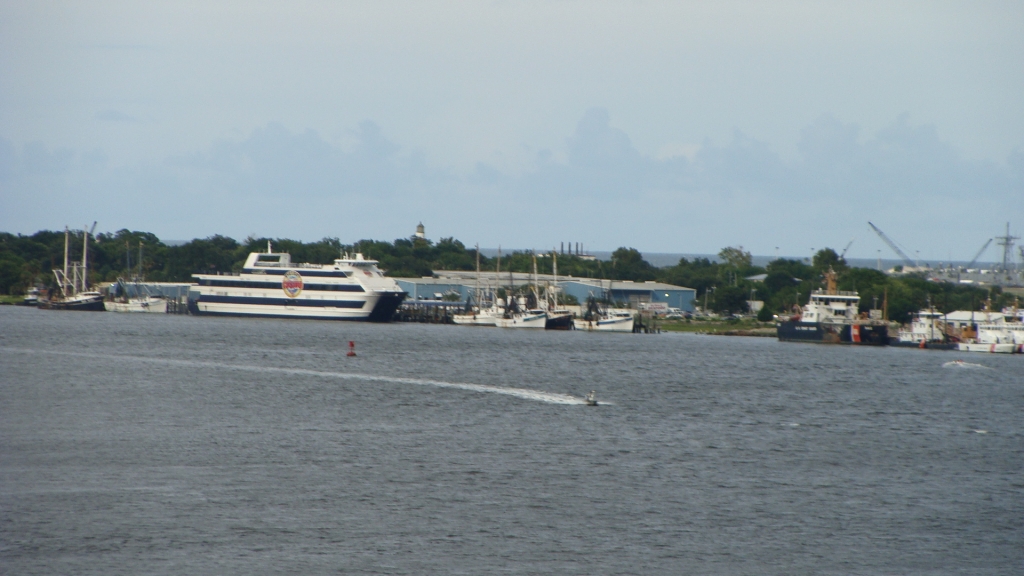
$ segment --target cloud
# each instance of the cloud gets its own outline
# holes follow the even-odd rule
[[[124,123],[140,123],[139,119],[135,117],[119,111],[109,109],[96,112],[95,119],[105,122]]]
[[[67,148],[48,149],[42,142],[34,141],[26,144],[23,148],[21,156],[22,172],[27,175],[34,175],[53,176],[66,174],[71,170],[75,152]]]
[[[819,246],[844,242],[863,232],[869,219],[919,248],[951,251],[961,243],[945,232],[989,219],[1024,196],[1024,153],[1017,150],[1003,164],[967,160],[931,126],[915,123],[905,114],[874,134],[825,114],[801,130],[797,159],[783,159],[770,144],[736,130],[724,144],[706,140],[689,156],[659,157],[641,152],[605,109],[586,110],[560,150],[541,149],[526,170],[512,174],[480,161],[466,174],[429,164],[422,153],[397,144],[375,123],[366,120],[349,131],[345,142],[328,141],[313,129],[294,131],[276,122],[261,126],[242,139],[222,139],[195,153],[124,166],[111,165],[101,149],[82,153],[32,142],[20,147],[0,138],[0,181],[9,207],[0,218],[0,229],[28,232],[83,219],[77,197],[96,197],[103,201],[89,205],[104,213],[85,215],[121,227],[149,229],[168,237],[181,238],[219,233],[243,237],[251,232],[306,239],[335,236],[345,239],[404,237],[419,220],[441,234],[493,245],[540,247],[575,238],[595,248],[628,245],[654,251],[713,252],[725,245],[742,244],[767,255],[776,246]],[[929,246],[936,238],[950,238],[950,244]],[[51,200],[46,208],[36,200],[41,193]]]

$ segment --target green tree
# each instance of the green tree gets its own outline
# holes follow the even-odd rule
[[[813,257],[812,266],[814,270],[820,274],[824,273],[831,267],[837,274],[841,274],[847,270],[848,266],[845,259],[841,258],[832,248],[825,248],[817,252]]]
[[[725,263],[738,271],[742,271],[751,267],[752,263],[752,257],[750,252],[744,251],[742,246],[736,247],[727,247],[720,250],[718,257]]]
[[[611,270],[614,279],[639,281],[654,280],[656,276],[656,269],[644,259],[639,251],[633,248],[620,247],[612,253],[611,260]]]

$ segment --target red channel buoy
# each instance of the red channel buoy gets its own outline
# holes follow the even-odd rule
[[[348,357],[352,357],[356,356],[356,353],[354,349],[355,346],[354,341],[349,341],[349,350],[347,354]]]

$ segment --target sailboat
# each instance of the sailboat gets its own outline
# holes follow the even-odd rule
[[[452,317],[453,323],[460,325],[485,326],[495,326],[495,317],[500,316],[500,311],[493,304],[494,300],[493,293],[491,297],[492,306],[486,308],[482,306],[482,294],[480,286],[480,259],[479,244],[476,247],[476,281],[474,293],[474,301],[463,314],[457,314]],[[500,273],[500,250],[499,248],[498,270]]]
[[[545,328],[549,330],[571,330],[573,327],[573,320],[572,313],[568,310],[562,309],[558,309],[558,297],[557,295],[559,291],[557,270],[557,253],[552,251],[552,262],[553,282],[547,286],[545,293],[547,308],[547,316]],[[536,278],[536,261],[534,258],[534,273]]]
[[[122,278],[118,278],[116,286],[120,297],[104,302],[104,306],[107,311],[118,312],[131,312],[166,313],[168,304],[164,297],[151,295],[142,283],[142,250],[143,244],[140,240],[139,247],[138,271],[133,280],[134,296],[128,296],[128,283]],[[131,269],[129,258],[126,254],[127,269]]]
[[[70,236],[68,227],[65,227],[64,267],[53,271],[59,290],[59,295],[52,294],[46,299],[39,298],[39,307],[44,309],[61,310],[104,311],[103,296],[99,291],[89,290],[87,274],[88,268],[88,239],[92,232],[83,228],[83,250],[81,262],[69,262]],[[93,232],[97,224],[93,223]]]

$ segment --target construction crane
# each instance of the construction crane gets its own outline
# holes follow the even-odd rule
[[[992,242],[994,238],[990,238],[983,246],[965,268],[971,269],[985,251]]]
[[[850,240],[850,241],[842,251],[840,255],[839,256],[840,260],[844,258],[846,253],[851,246],[852,244],[855,240],[855,238]]]
[[[916,267],[915,262],[908,257],[899,247],[899,246],[870,221],[868,222],[871,227],[882,240],[902,259],[906,266],[912,267]]]

